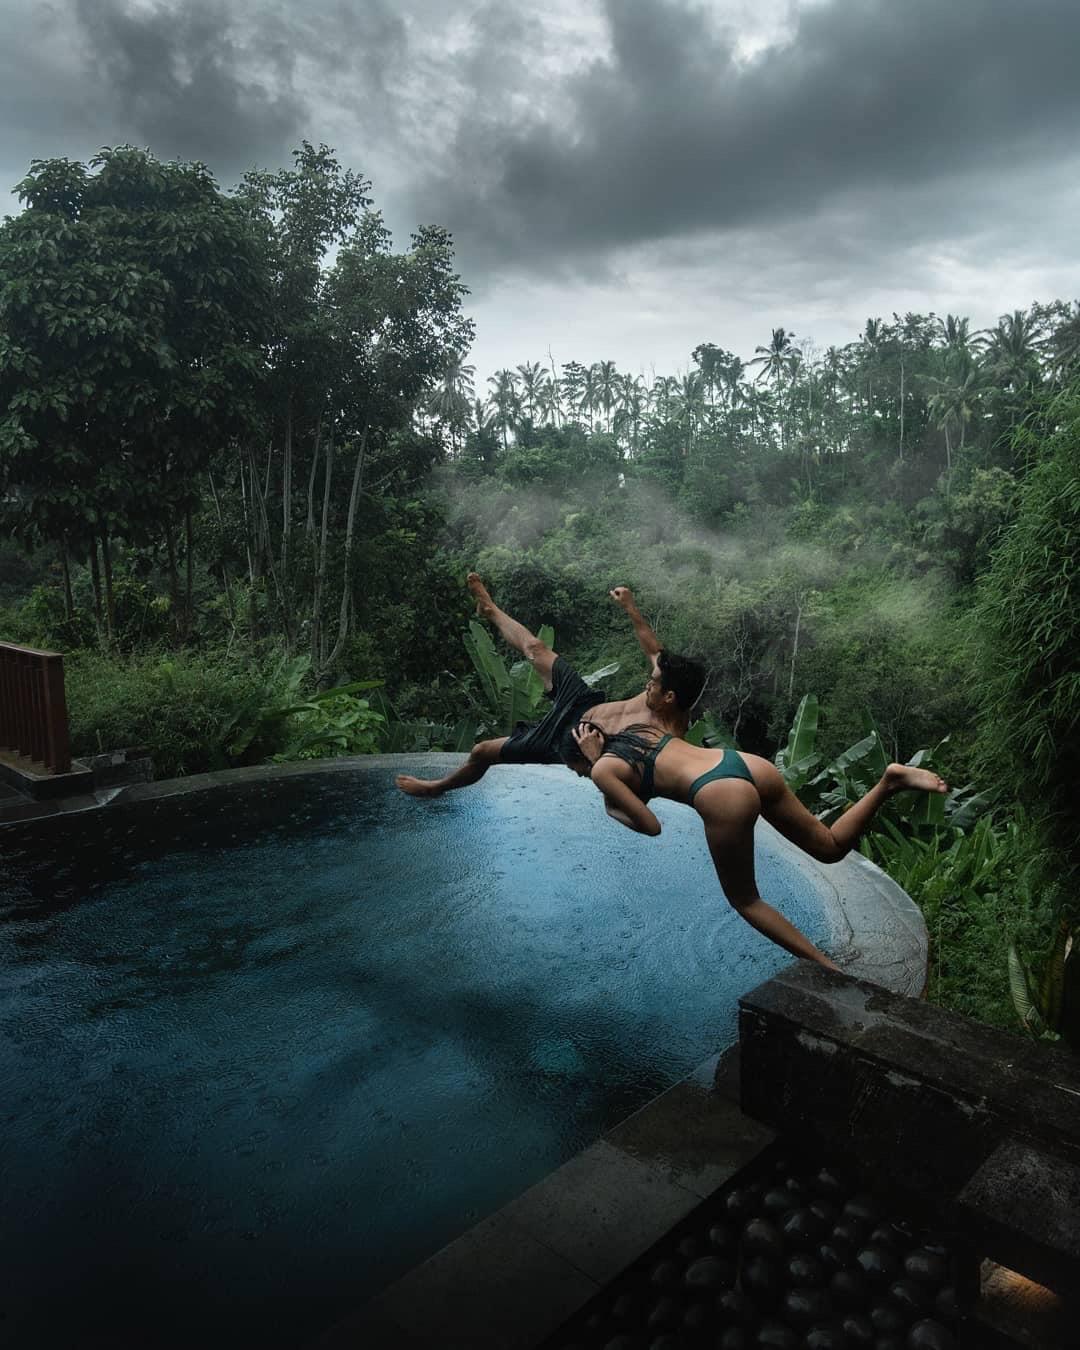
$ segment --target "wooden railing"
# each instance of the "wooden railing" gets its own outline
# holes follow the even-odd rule
[[[69,731],[62,655],[0,642],[0,750],[44,765],[47,772],[57,774],[71,772]]]

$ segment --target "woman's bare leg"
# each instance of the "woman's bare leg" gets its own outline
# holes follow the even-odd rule
[[[759,811],[759,795],[752,785],[740,780],[720,780],[701,789],[695,804],[704,821],[707,841],[718,878],[727,900],[743,919],[759,932],[796,957],[813,961],[831,970],[841,969],[785,917],[759,896],[754,868],[753,831]]]
[[[508,738],[502,737],[474,744],[467,761],[457,769],[437,780],[423,780],[410,775],[400,774],[396,776],[395,783],[398,788],[410,795],[422,797],[437,797],[448,791],[468,786],[478,781],[494,763],[499,762],[502,747]]]
[[[478,574],[470,572],[467,578],[467,585],[477,601],[477,614],[491,622],[506,642],[530,661],[543,683],[545,690],[552,689],[552,670],[557,654],[519,622],[513,619],[496,606]]]
[[[813,815],[789,789],[776,767],[762,757],[745,755],[761,799],[761,814],[778,832],[819,861],[828,862],[840,861],[856,845],[885,801],[897,792],[907,790],[941,793],[948,791],[946,782],[931,771],[892,763],[877,784],[863,797],[849,808],[830,827]]]

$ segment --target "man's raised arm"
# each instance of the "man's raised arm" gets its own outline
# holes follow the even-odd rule
[[[662,645],[638,608],[632,592],[628,587],[618,586],[609,592],[612,599],[623,608],[632,622],[638,641],[646,655],[651,659],[662,649]]]

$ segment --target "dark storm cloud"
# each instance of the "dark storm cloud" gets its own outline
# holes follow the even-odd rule
[[[103,143],[148,145],[161,158],[203,159],[228,186],[253,164],[277,168],[301,138],[328,139],[320,105],[328,87],[344,86],[344,98],[373,117],[385,103],[385,81],[392,76],[404,53],[405,27],[388,0],[310,0],[300,7],[283,0],[155,0],[60,0],[24,12],[0,1],[5,38],[0,59],[0,112],[5,128],[2,166],[10,183],[22,174],[30,158],[64,155],[83,159]]]
[[[442,220],[454,230],[472,266],[479,268],[599,259],[610,248],[706,231],[785,224],[849,199],[854,227],[871,220],[881,238],[940,232],[946,213],[955,224],[983,186],[992,192],[996,178],[1076,151],[1080,102],[1074,55],[1080,48],[1080,5],[1071,0],[834,0],[799,11],[790,40],[742,63],[735,58],[734,35],[717,28],[708,12],[678,0],[605,0],[611,53],[564,79],[556,119],[548,96],[540,113],[511,115],[505,88],[472,101],[440,170],[415,187],[411,200],[417,216]],[[914,191],[925,210],[929,188],[939,189],[942,215],[918,222],[903,219],[905,192]]]

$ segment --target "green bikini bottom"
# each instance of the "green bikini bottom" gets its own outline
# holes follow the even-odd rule
[[[697,793],[707,784],[715,780],[737,778],[753,783],[753,777],[742,758],[737,751],[725,749],[723,758],[717,765],[694,780],[688,790],[688,804],[692,804]]]

